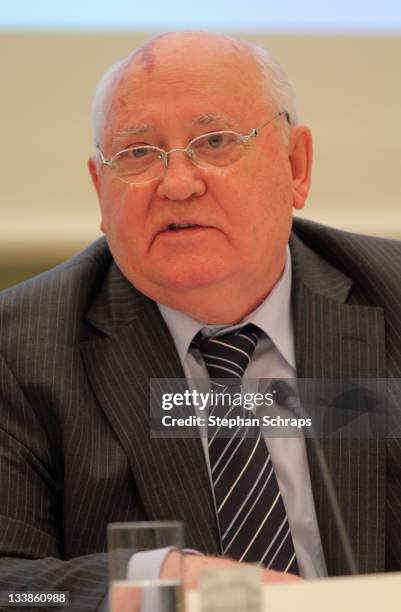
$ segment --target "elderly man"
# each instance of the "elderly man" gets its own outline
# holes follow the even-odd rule
[[[186,543],[211,557],[193,557],[187,562],[192,581],[201,567],[223,563],[219,554],[310,578],[347,572],[313,450],[303,439],[260,441],[256,449],[246,444],[233,461],[233,485],[225,472],[217,479],[212,476],[221,458],[198,439],[150,439],[148,392],[150,377],[215,377],[219,361],[248,377],[401,377],[401,297],[399,284],[401,244],[349,234],[292,219],[292,209],[303,209],[310,185],[312,150],[310,130],[298,122],[292,89],[280,67],[262,50],[227,37],[203,33],[178,33],[157,37],[111,69],[101,81],[94,103],[96,154],[88,163],[101,208],[101,227],[106,236],[62,266],[5,293],[1,299],[0,528],[0,584],[2,589],[69,589],[76,609],[96,609],[106,590],[105,526],[112,521],[178,519],[186,524]],[[401,568],[401,552],[398,533],[400,501],[400,444],[396,441],[365,440],[327,443],[327,457],[360,571],[369,572]],[[245,366],[222,353],[210,364],[211,340],[222,336],[231,351],[246,354]],[[253,476],[239,477],[252,465]],[[252,344],[249,353],[236,342]],[[239,480],[238,495],[230,495]]]

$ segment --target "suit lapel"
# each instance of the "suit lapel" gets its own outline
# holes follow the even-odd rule
[[[209,553],[218,553],[218,533],[207,471],[199,439],[168,439],[150,438],[149,390],[149,378],[183,378],[184,374],[171,337],[155,303],[138,293],[119,271],[113,263],[103,287],[87,315],[87,320],[104,335],[88,340],[80,345],[88,377],[98,400],[128,457],[149,520],[182,520],[186,526],[186,544]]]
[[[344,302],[352,301],[353,289],[351,280],[307,248],[297,237],[293,237],[291,244],[293,264],[293,280],[292,299],[297,371],[298,378],[365,378],[386,376],[384,317],[382,309]],[[321,440],[352,545],[361,572],[384,570],[385,473],[385,451],[383,442],[375,439],[355,440],[349,439]],[[344,574],[347,570],[314,451],[312,445],[307,440],[307,449],[316,511],[329,575]]]

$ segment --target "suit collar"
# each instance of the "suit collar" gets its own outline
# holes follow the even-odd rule
[[[293,268],[293,283],[301,283],[310,291],[314,294],[320,295],[321,297],[341,303],[345,303],[353,285],[353,280],[319,256],[304,243],[297,235],[293,233],[290,239],[290,248],[292,256]]]
[[[96,296],[94,301],[85,315],[86,320],[90,322],[92,326],[109,336],[138,318],[147,308],[151,308],[154,303],[134,287],[121,272],[113,259],[109,268],[99,292]]]
[[[113,259],[99,291],[87,312],[85,317],[93,326],[107,335],[111,335],[117,330],[137,319],[145,311],[155,303],[135,288],[120,271]],[[342,303],[346,301],[352,287],[353,281],[307,247],[296,234],[291,234],[290,247],[292,263],[292,286],[302,284],[307,290],[324,298]]]
[[[386,365],[384,317],[383,309],[356,303],[357,289],[354,285],[354,281],[319,256],[305,245],[297,236],[293,235],[290,241],[293,261],[292,306],[297,372],[298,378],[386,377]]]

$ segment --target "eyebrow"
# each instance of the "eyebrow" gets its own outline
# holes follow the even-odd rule
[[[150,131],[155,129],[152,124],[138,124],[122,130],[113,135],[113,143],[117,143],[122,140],[130,136],[141,134],[145,132]]]
[[[194,118],[191,122],[194,125],[207,125],[213,123],[224,123],[231,127],[239,128],[238,124],[229,117],[225,115],[204,114]],[[153,124],[146,123],[142,124],[138,124],[122,130],[113,136],[113,145],[126,138],[150,131],[155,130],[155,126]]]
[[[151,124],[140,124],[124,129],[116,135],[121,136],[134,135],[145,132],[146,131],[154,129],[154,126]]]
[[[204,114],[197,117],[192,120],[192,124],[199,125],[207,125],[211,123],[224,123],[231,127],[239,127],[237,123],[231,118],[225,115]]]

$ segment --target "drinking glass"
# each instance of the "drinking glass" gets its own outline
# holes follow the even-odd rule
[[[110,612],[183,612],[183,560],[182,556],[183,540],[183,525],[179,522],[125,522],[109,524],[107,532],[110,586]],[[167,548],[170,549],[167,557]]]

